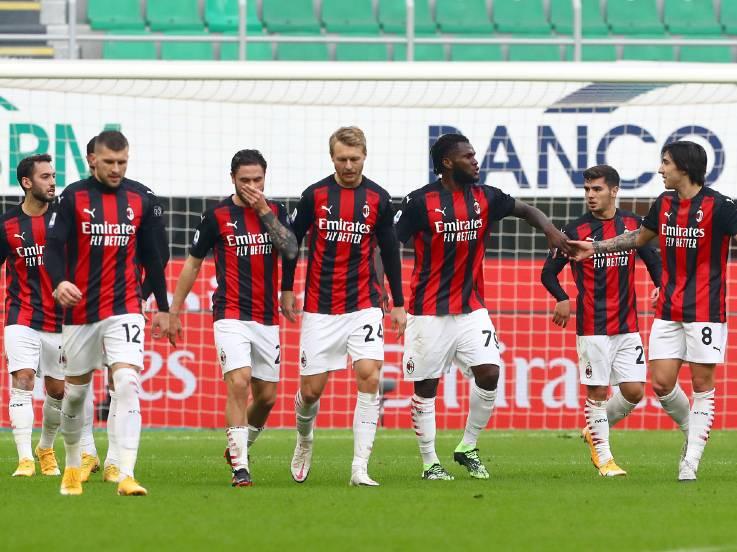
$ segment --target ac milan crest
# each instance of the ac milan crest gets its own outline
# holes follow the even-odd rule
[[[220,357],[219,355],[221,365],[224,367],[226,363],[227,358],[224,349],[221,349],[220,352]]]
[[[586,378],[590,379],[592,377],[593,373],[592,367],[590,362],[586,364],[585,373]]]
[[[478,215],[479,215],[481,211],[480,204],[475,199],[473,206],[474,212]]]
[[[368,203],[366,203],[363,205],[362,212],[364,218],[368,218],[370,214],[370,207]]]
[[[307,365],[307,359],[304,351],[302,351],[300,359],[300,363],[303,368],[305,368]]]
[[[406,370],[407,374],[411,374],[414,372],[415,366],[414,362],[412,358],[411,358],[407,361],[406,366]]]

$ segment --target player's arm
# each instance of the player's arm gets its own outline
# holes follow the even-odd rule
[[[561,285],[558,276],[568,262],[566,258],[549,254],[546,260],[541,273],[541,282],[547,290],[557,301],[553,314],[553,323],[562,327],[566,327],[570,317],[570,304],[569,297]]]
[[[153,220],[154,229],[153,230],[154,240],[162,265],[165,269],[170,258],[170,253],[168,243],[168,238],[165,224],[164,209],[161,201],[157,196],[150,194],[153,201],[153,208],[155,216]],[[151,280],[146,272],[142,286],[142,296],[145,301],[151,294],[153,289]]]
[[[152,291],[157,303],[158,311],[153,317],[152,330],[154,337],[162,337],[168,335],[168,324],[169,320],[168,313],[169,308],[166,279],[163,265],[156,245],[155,228],[155,219],[162,214],[156,211],[153,204],[149,199],[142,221],[137,234],[137,240],[140,245],[138,252],[142,266],[151,282]]]
[[[292,259],[296,258],[298,251],[297,241],[293,233],[289,227],[281,222],[273,212],[267,202],[265,195],[261,191],[254,187],[249,185],[244,188],[245,197],[250,207],[254,209],[265,226],[272,242],[275,248],[280,251],[284,259]]]
[[[314,209],[310,193],[305,192],[300,199],[294,213],[291,225],[297,244],[298,252],[293,259],[284,259],[282,266],[281,294],[280,298],[281,310],[285,317],[292,322],[296,322],[296,303],[293,290],[296,268],[299,257],[299,247],[307,232],[312,225]]]
[[[49,224],[44,252],[44,264],[50,277],[54,299],[63,307],[68,308],[78,304],[82,297],[82,293],[76,285],[66,279],[66,250],[67,242],[72,234],[72,227],[74,218],[72,198],[66,198],[63,193],[58,199]]]
[[[399,244],[393,225],[394,213],[389,199],[387,196],[383,211],[379,215],[376,225],[376,235],[385,275],[388,280],[392,297],[393,307],[390,312],[390,316],[393,328],[397,331],[399,336],[403,335],[406,325],[406,316],[402,286],[401,262]]]
[[[559,250],[568,255],[572,252],[565,235],[555,227],[548,217],[537,208],[519,200],[514,200],[514,205],[511,211],[512,216],[525,220],[528,224],[545,233],[549,243],[550,249],[555,256]]]
[[[635,231],[622,234],[607,240],[593,242],[572,240],[568,242],[572,249],[570,256],[573,260],[580,261],[597,254],[604,254],[625,251],[631,249],[638,249],[644,246],[658,235],[654,231],[642,225]]]
[[[0,266],[2,266],[6,260],[9,254],[9,247],[7,237],[4,230],[0,226]]]

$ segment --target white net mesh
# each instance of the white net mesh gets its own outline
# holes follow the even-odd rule
[[[13,168],[25,155],[48,150],[55,158],[60,184],[69,184],[85,171],[83,156],[86,141],[106,126],[120,127],[132,143],[129,177],[142,181],[166,199],[172,260],[168,269],[172,292],[194,227],[205,208],[232,191],[228,171],[233,152],[245,147],[261,149],[269,163],[266,190],[271,197],[286,199],[289,209],[304,188],[332,171],[327,145],[328,136],[339,126],[355,124],[368,134],[367,175],[385,187],[397,200],[429,179],[428,145],[439,135],[455,129],[467,135],[477,150],[484,181],[538,206],[561,226],[583,213],[582,171],[588,166],[608,162],[624,177],[619,204],[642,215],[663,187],[656,172],[661,145],[679,137],[702,142],[709,156],[708,183],[725,195],[737,196],[737,164],[729,153],[737,147],[737,133],[732,122],[737,102],[737,87],[731,84],[669,84],[463,80],[443,80],[258,80],[0,79],[0,184],[6,207],[19,196]],[[487,303],[503,346],[503,380],[492,425],[502,428],[573,428],[581,422],[574,329],[561,330],[550,322],[553,302],[538,280],[546,249],[545,240],[514,218],[496,225],[489,241],[485,272]],[[210,296],[214,287],[214,267],[208,259],[187,303],[184,343],[177,349],[149,340],[144,387],[144,423],[153,426],[220,427],[223,422],[224,390],[212,338]],[[401,343],[387,330],[383,423],[389,427],[408,427],[411,385],[401,381]],[[270,426],[293,426],[293,398],[298,379],[298,326],[282,323],[282,382]],[[355,394],[352,372],[334,373],[321,403],[319,422],[321,427],[350,427]],[[732,367],[737,354],[737,338],[731,336],[725,365],[718,367],[719,427],[737,427],[737,378]],[[458,428],[465,423],[468,385],[455,370],[440,387],[439,428]],[[622,424],[632,428],[672,427],[648,393],[648,402]],[[646,299],[651,287],[644,266],[637,266],[640,323],[645,344],[652,318]],[[736,310],[737,274],[730,265],[727,304],[731,315]],[[413,252],[404,251],[405,282],[408,287]],[[561,277],[572,297],[576,294],[567,268]],[[299,265],[296,292],[303,291],[304,267]],[[97,384],[97,400],[105,398],[102,383]],[[8,424],[4,408],[0,420]]]

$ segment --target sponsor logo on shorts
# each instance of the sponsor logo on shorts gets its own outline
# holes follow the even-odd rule
[[[586,378],[590,379],[592,377],[593,373],[592,367],[590,362],[588,362],[585,369],[585,374]]]
[[[406,364],[406,370],[407,374],[411,374],[414,372],[415,368],[415,364],[412,358],[409,358]]]
[[[304,368],[307,366],[307,360],[306,355],[304,351],[301,352],[300,363],[303,369]]]
[[[223,348],[222,350],[221,348],[219,357],[221,365],[221,366],[225,367],[226,362],[227,358],[226,354]]]

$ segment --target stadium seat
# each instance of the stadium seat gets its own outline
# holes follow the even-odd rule
[[[214,46],[212,42],[161,42],[161,59],[166,60],[215,60],[214,50]],[[173,31],[166,34],[173,35],[187,35],[189,36],[196,35],[203,36],[209,34],[205,32],[196,33],[185,31]]]
[[[662,33],[664,29],[663,25],[659,18],[656,4],[656,0],[608,0],[607,5],[607,21],[613,32],[617,34],[632,35],[630,34]]]
[[[617,53],[616,46],[612,45],[582,45],[582,57],[581,61],[617,61]],[[574,57],[574,48],[571,46],[566,46],[566,61],[573,61]]]
[[[390,59],[388,53],[388,48],[386,44],[376,43],[337,43],[335,51],[335,61],[386,61]]]
[[[436,0],[436,21],[442,33],[455,34],[468,34],[477,35],[494,33],[494,29],[487,12],[485,0]]]
[[[723,26],[726,33],[732,35],[737,35],[737,2],[731,1],[732,2],[722,1],[721,4],[720,17],[719,21]]]
[[[149,23],[151,30],[156,32],[165,31],[201,31],[205,28],[199,13],[199,9],[197,0],[147,0],[146,7],[146,17]]]
[[[378,14],[379,22],[385,33],[404,34],[406,30],[406,0],[379,0],[378,9]],[[431,34],[436,32],[437,28],[431,14],[428,0],[415,0],[414,7],[415,34]]]
[[[247,61],[270,61],[273,59],[272,44],[268,42],[247,42],[246,47],[246,53]],[[220,44],[220,59],[226,61],[235,61],[239,60],[239,44],[236,42],[224,42]],[[263,34],[261,32],[253,34]],[[235,33],[225,33],[231,35]]]
[[[133,42],[123,41],[107,40],[103,42],[102,57],[104,59],[150,60],[157,60],[157,50],[155,42],[151,41],[139,41]],[[124,30],[123,34],[134,34],[147,35],[147,31],[140,31]],[[121,31],[115,29],[115,33],[120,34]]]
[[[509,61],[561,61],[560,48],[558,45],[519,44],[518,44],[509,44]],[[547,38],[552,35],[528,35],[527,38]],[[519,35],[516,35],[515,38],[523,38]]]
[[[663,61],[675,61],[675,52],[673,47],[669,45],[624,45],[621,59],[628,60]],[[631,36],[628,38],[664,38],[668,35],[661,34],[656,35],[639,35]]]
[[[87,15],[89,20],[90,26],[93,30],[144,30],[145,24],[141,12],[139,0],[118,0],[112,3],[107,0],[88,0],[87,7]]]
[[[732,47],[728,46],[714,46],[682,45],[680,48],[680,61],[687,62],[729,63],[733,61]],[[700,40],[708,37],[698,36]],[[720,36],[715,36],[712,38],[723,38]]]
[[[329,61],[329,57],[328,48],[326,43],[277,43],[277,52],[276,59],[284,61]]]
[[[548,33],[551,31],[551,27],[545,15],[542,0],[495,0],[493,4],[493,21],[498,32],[505,33],[521,33],[525,34]]]
[[[722,28],[717,20],[712,2],[707,1],[681,0],[666,0],[664,7],[664,21],[670,33],[689,35],[712,35],[721,33]]]
[[[501,45],[497,44],[452,44],[450,50],[450,57],[451,61],[504,61],[504,58]]]
[[[320,34],[321,27],[314,13],[312,0],[263,0],[262,11],[263,23],[270,33],[315,34]]]
[[[374,15],[371,0],[322,0],[321,18],[328,33],[375,35],[379,33],[379,25]]]
[[[414,44],[414,61],[446,61],[445,48],[443,44]],[[395,43],[393,46],[393,61],[406,61],[407,55],[406,44]],[[434,37],[438,35],[425,35],[425,37]]]
[[[584,35],[591,37],[608,35],[609,29],[602,17],[599,0],[582,0],[582,30]],[[556,32],[562,34],[573,34],[573,10],[570,0],[551,0],[551,22]]]
[[[210,32],[222,32],[237,31],[239,27],[239,15],[238,0],[206,0],[204,11],[205,21]],[[248,1],[247,5],[246,24],[248,33],[256,33],[260,34],[263,30],[263,26],[258,18],[256,1]]]

